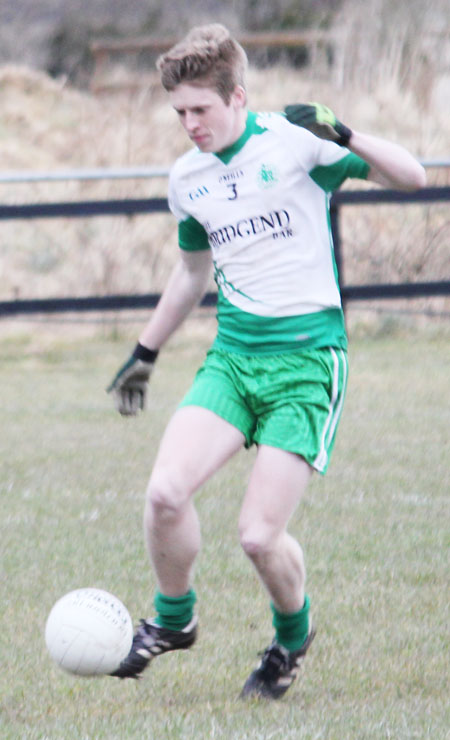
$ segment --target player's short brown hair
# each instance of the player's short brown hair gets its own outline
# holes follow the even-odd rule
[[[163,87],[168,91],[173,91],[180,83],[187,83],[214,89],[228,106],[232,94],[238,84],[245,89],[245,75],[247,67],[247,57],[243,48],[236,40],[232,38],[227,28],[220,24],[210,24],[193,28],[184,39],[175,45],[166,53],[161,55],[157,62],[157,67],[160,73]]]

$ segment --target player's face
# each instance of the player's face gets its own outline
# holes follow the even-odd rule
[[[245,102],[246,98],[243,88],[238,86],[233,93],[228,106],[216,91],[211,88],[182,83],[169,93],[170,100],[179,117],[181,123],[190,138],[202,152],[218,152],[234,143],[244,131],[246,120]]]

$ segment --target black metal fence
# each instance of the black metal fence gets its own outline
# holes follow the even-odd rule
[[[338,191],[332,196],[330,212],[336,260],[341,282],[342,301],[384,299],[411,298],[450,295],[450,279],[431,282],[397,283],[365,285],[346,285],[343,279],[343,253],[340,234],[340,210],[347,205],[428,203],[450,201],[450,186],[425,188],[412,193],[390,190]],[[161,213],[169,210],[166,198],[146,199],[122,199],[17,205],[0,205],[0,220],[45,218],[110,216]],[[20,299],[0,302],[0,317],[44,313],[116,311],[134,309],[153,308],[159,300],[159,294],[144,294],[140,295],[120,295],[35,299]],[[202,306],[214,306],[217,298],[216,293],[207,293],[202,302]]]
[[[341,293],[344,304],[350,300],[363,300],[424,297],[450,295],[450,275],[443,280],[432,282],[394,283],[384,284],[346,285],[344,276],[343,253],[340,232],[340,209],[346,205],[393,204],[424,204],[438,202],[450,201],[450,187],[446,186],[429,187],[413,192],[398,191],[389,189],[381,190],[377,189],[360,191],[336,191],[333,195],[330,207],[330,214],[336,261],[341,283]]]

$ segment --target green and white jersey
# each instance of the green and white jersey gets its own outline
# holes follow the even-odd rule
[[[179,224],[179,246],[185,250],[211,249],[218,289],[218,331],[215,346],[231,351],[252,354],[267,352],[294,351],[308,347],[346,347],[346,338],[335,264],[329,217],[330,194],[348,177],[367,178],[369,167],[362,159],[333,143],[319,139],[306,130],[289,123],[283,115],[274,113],[249,113],[244,133],[232,146],[218,153],[202,153],[197,149],[191,150],[177,160],[172,169],[169,184],[169,205]]]

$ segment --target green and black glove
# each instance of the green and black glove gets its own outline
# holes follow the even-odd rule
[[[285,114],[288,121],[294,124],[305,128],[309,130],[318,137],[323,139],[330,140],[341,146],[348,146],[350,139],[352,135],[352,131],[338,120],[330,109],[322,104],[313,102],[314,103],[290,105],[286,106],[285,110]]]
[[[111,383],[107,388],[107,392],[113,394],[114,402],[115,406],[119,413],[125,416],[132,416],[136,415],[138,411],[145,408],[147,385],[159,351],[149,349],[138,343],[135,348],[131,356],[127,361],[119,370]]]

